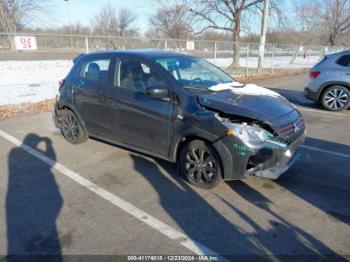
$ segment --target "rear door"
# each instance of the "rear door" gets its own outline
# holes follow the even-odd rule
[[[110,136],[111,131],[110,128],[110,115],[112,112],[109,106],[105,102],[102,95],[105,93],[108,86],[108,82],[111,78],[109,69],[111,65],[112,57],[100,55],[98,56],[89,58],[82,63],[79,74],[78,82],[72,90],[74,99],[73,103],[81,116],[90,135],[95,135],[103,137]]]
[[[167,157],[170,142],[169,131],[173,106],[171,98],[165,99],[153,98],[145,95],[145,90],[152,85],[165,88],[171,92],[171,87],[165,78],[158,73],[158,71],[146,62],[135,57],[120,55],[115,62],[112,85],[109,89],[110,94],[109,98],[114,105],[114,112],[113,116],[115,135],[115,140],[127,145],[162,156]]]

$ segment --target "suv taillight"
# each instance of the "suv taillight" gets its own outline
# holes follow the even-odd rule
[[[309,78],[315,79],[322,73],[319,71],[311,71],[309,75],[311,77]]]
[[[65,80],[63,79],[64,80],[60,80],[59,83],[59,90],[64,86]]]

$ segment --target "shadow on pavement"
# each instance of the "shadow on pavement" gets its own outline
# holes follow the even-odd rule
[[[322,110],[331,113],[331,112],[323,108],[320,102],[316,101],[313,101],[306,98],[303,91],[285,89],[275,88],[268,88],[278,93],[286,98],[292,103],[298,106],[301,106],[306,108]],[[346,109],[345,112],[347,111]]]
[[[275,88],[268,88],[278,93],[286,98],[292,103],[296,105],[305,107],[310,108],[319,109],[324,110],[320,104],[318,102],[307,99],[304,95],[304,92],[302,91],[285,89]]]
[[[277,180],[276,183],[312,205],[323,211],[336,220],[350,225],[350,211],[349,207],[350,199],[350,178],[349,174],[350,166],[349,158],[338,156],[306,149],[303,149],[302,158],[297,161],[295,165]],[[308,145],[345,154],[350,155],[350,146],[307,137],[305,144]]]
[[[274,261],[278,255],[300,255],[288,259],[311,260],[316,258],[311,255],[316,255],[318,259],[331,257],[337,260],[343,259],[311,235],[296,226],[292,225],[269,209],[269,200],[260,193],[251,188],[243,182],[237,181],[230,183],[231,188],[249,202],[258,203],[257,207],[273,216],[273,220],[268,220],[270,227],[264,227],[258,223],[256,217],[251,217],[233,203],[214,193],[222,202],[231,209],[234,214],[246,222],[252,230],[247,231],[227,219],[230,214],[222,214],[197,193],[193,188],[186,183],[177,175],[175,165],[161,160],[155,160],[159,165],[170,174],[171,179],[164,176],[158,166],[153,162],[144,157],[132,154],[135,170],[148,180],[158,194],[160,204],[175,223],[192,239],[199,242],[221,254],[227,256],[231,259],[264,261]]]
[[[63,203],[61,195],[50,166],[18,147],[11,150],[8,159],[9,176],[8,181],[8,190],[6,198],[7,242],[8,240],[8,256],[7,261],[28,261],[29,257],[18,257],[18,255],[56,255],[49,260],[52,261],[61,261],[61,249],[56,226],[56,221]],[[52,146],[52,142],[49,138],[41,137],[33,133],[27,135],[24,139],[23,143],[56,161],[56,155]],[[44,146],[44,150],[40,149]]]

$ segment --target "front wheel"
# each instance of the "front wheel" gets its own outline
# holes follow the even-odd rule
[[[220,158],[215,150],[212,146],[205,142],[200,140],[193,140],[185,145],[180,151],[179,162],[179,170],[184,179],[191,184],[198,187],[206,189],[211,189],[218,185],[222,180],[222,170]]]
[[[348,108],[350,104],[350,93],[348,89],[342,86],[329,86],[323,93],[321,98],[321,102],[324,108],[331,111],[339,111],[344,110]]]

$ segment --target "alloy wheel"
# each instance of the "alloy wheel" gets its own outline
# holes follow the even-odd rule
[[[76,118],[73,114],[72,114],[67,115],[63,120],[62,125],[62,129],[65,137],[70,140],[72,141],[76,141],[79,137],[80,133],[80,129],[79,124]]]
[[[203,148],[190,148],[186,155],[186,159],[185,168],[189,178],[198,183],[203,184],[210,184],[216,177],[218,172],[217,168],[218,168],[217,164],[215,160],[208,151]]]
[[[336,110],[338,110],[344,108],[349,102],[349,95],[343,89],[339,88],[333,88],[329,90],[328,90],[324,97],[324,101],[325,105],[331,109]]]

